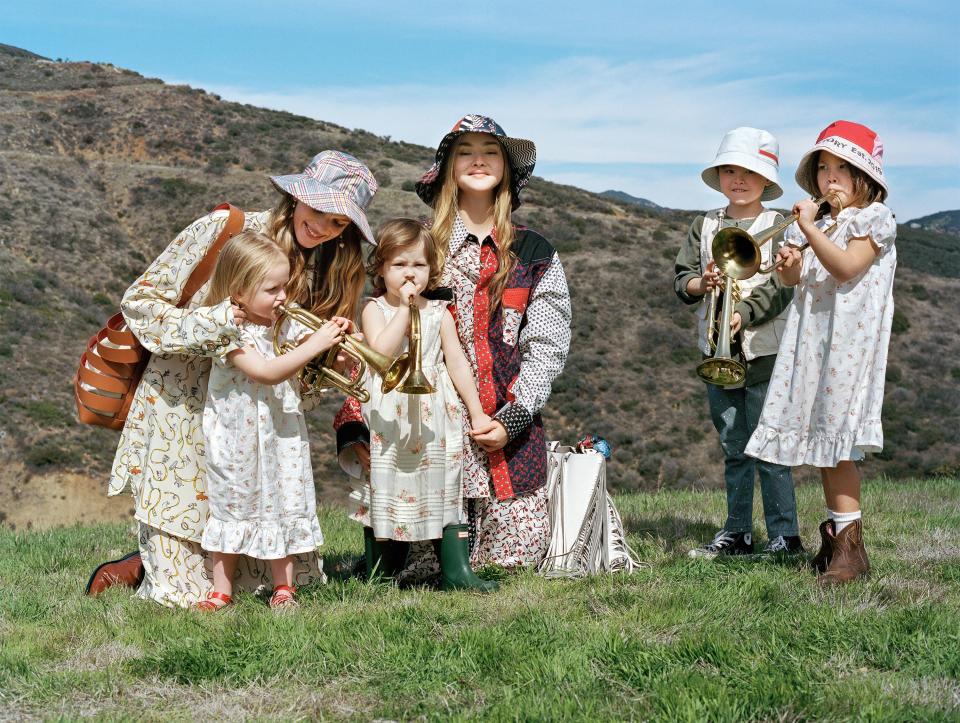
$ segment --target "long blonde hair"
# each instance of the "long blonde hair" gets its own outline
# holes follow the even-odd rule
[[[271,234],[290,260],[291,274],[286,290],[289,299],[305,306],[322,319],[329,319],[334,315],[354,319],[365,280],[365,272],[361,250],[361,235],[355,224],[351,223],[343,232],[341,238],[325,242],[312,249],[305,249],[297,243],[294,230],[293,216],[297,200],[289,194],[283,194],[272,215]]]
[[[512,252],[512,246],[515,239],[515,230],[511,220],[512,202],[511,183],[512,179],[508,153],[498,141],[504,162],[503,179],[493,191],[494,201],[494,237],[498,260],[498,268],[488,284],[492,310],[499,306],[508,278],[516,263],[516,259]],[[434,219],[432,231],[439,243],[438,249],[442,264],[445,260],[458,210],[459,189],[457,185],[452,159],[463,136],[461,134],[452,145],[442,171],[443,179],[434,204]]]
[[[203,302],[204,306],[215,306],[231,296],[235,301],[256,289],[270,271],[273,265],[287,260],[287,256],[279,246],[265,234],[248,229],[239,233],[226,243],[218,256],[212,278]]]

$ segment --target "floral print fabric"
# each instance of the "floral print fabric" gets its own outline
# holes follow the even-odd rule
[[[209,378],[207,399],[203,415],[203,432],[206,445],[209,516],[202,536],[202,546],[205,550],[247,555],[258,559],[279,559],[295,553],[315,551],[324,541],[316,513],[315,494],[308,437],[295,377],[275,385],[257,383],[222,357],[214,361]],[[247,323],[241,327],[240,341],[267,359],[274,358],[272,327]],[[288,342],[304,330],[289,322],[283,328]]]
[[[174,239],[125,293],[120,306],[127,324],[151,355],[134,397],[116,452],[107,494],[114,497],[128,489],[133,493],[134,513],[140,527],[140,552],[147,573],[138,595],[165,605],[189,606],[203,598],[212,588],[209,558],[199,545],[208,515],[206,465],[201,425],[211,358],[240,347],[239,329],[232,324],[229,300],[212,308],[199,306],[208,285],[201,287],[183,309],[175,306],[190,275],[224,227],[230,214],[226,210],[213,212],[191,223]],[[299,584],[324,579],[316,553],[298,558]],[[270,226],[271,212],[245,213],[245,228],[263,232]],[[240,575],[236,584],[251,589],[270,580],[268,571],[266,577]]]
[[[188,607],[201,600],[213,589],[212,558],[199,543],[177,537],[157,528],[139,523],[139,548],[145,572],[143,581],[136,594],[137,598],[154,601],[168,607]],[[272,590],[272,577],[268,561],[242,556],[238,560],[234,588],[255,592]],[[315,551],[293,556],[293,580],[296,587],[318,582],[326,583],[326,577],[322,570],[323,559]]]
[[[820,467],[835,467],[840,460],[861,460],[866,452],[878,452],[883,446],[881,418],[885,373],[893,313],[893,283],[897,260],[895,246],[896,222],[888,207],[876,202],[864,209],[846,208],[837,216],[838,227],[832,236],[834,244],[845,249],[851,239],[869,237],[880,251],[870,266],[858,276],[841,284],[826,270],[812,250],[804,251],[802,276],[792,303],[760,420],[745,453],[767,461],[790,466],[808,464]],[[796,245],[805,240],[797,227],[789,227],[784,241]],[[835,222],[827,216],[816,223],[823,230]]]
[[[381,379],[368,371],[365,387],[370,392],[371,400],[362,406],[363,416],[370,429],[371,470],[369,483],[355,488],[350,497],[357,504],[350,517],[373,528],[376,538],[409,541],[440,539],[445,526],[459,522],[464,419],[466,414],[444,366],[440,338],[440,326],[447,311],[443,302],[431,301],[421,313],[422,371],[436,391],[427,395],[407,395],[395,390],[385,394],[380,391]],[[381,297],[374,300],[388,322],[397,311]]]

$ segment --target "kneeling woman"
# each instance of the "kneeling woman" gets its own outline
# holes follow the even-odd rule
[[[207,288],[200,288],[185,308],[176,308],[177,301],[189,276],[227,223],[228,212],[218,210],[188,225],[123,296],[122,309],[127,324],[152,355],[133,400],[113,466],[109,494],[117,495],[129,488],[133,492],[143,576],[137,596],[171,606],[191,607],[213,590],[211,556],[199,545],[208,516],[205,451],[201,427],[211,360],[242,346],[238,323],[245,319],[244,312],[229,299],[213,306],[200,305]],[[245,214],[244,228],[265,233],[276,241],[290,259],[290,280],[286,287],[288,298],[311,308],[320,318],[354,317],[365,278],[360,242],[374,243],[364,211],[378,188],[368,168],[352,156],[332,150],[319,153],[301,174],[272,177],[272,183],[283,195],[274,210]],[[250,589],[271,581],[266,564],[244,557],[235,585]],[[292,580],[298,585],[323,578],[320,560],[316,553],[296,555]],[[103,586],[112,579],[109,565],[98,572]]]

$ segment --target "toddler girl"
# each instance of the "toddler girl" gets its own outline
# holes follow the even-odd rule
[[[760,420],[745,451],[752,456],[785,465],[811,464],[820,468],[829,519],[820,525],[822,547],[812,562],[821,583],[845,582],[869,573],[869,564],[862,538],[859,471],[853,462],[882,449],[881,407],[893,309],[893,282],[896,265],[896,221],[883,202],[888,194],[882,167],[882,144],[871,128],[847,121],[836,121],[825,129],[797,167],[796,181],[805,191],[817,197],[829,196],[821,207],[809,200],[798,201],[793,210],[799,216],[797,225],[789,228],[778,256],[783,265],[779,272],[785,284],[797,286]],[[790,246],[804,241],[810,244],[806,252]]]
[[[440,259],[432,233],[414,219],[398,219],[385,223],[378,233],[378,243],[371,255],[367,269],[379,294],[362,310],[362,329],[368,344],[377,351],[392,357],[407,349],[412,303],[419,309],[422,371],[434,390],[427,394],[406,394],[396,390],[382,393],[379,378],[371,376],[365,385],[372,398],[362,409],[370,430],[370,483],[352,494],[361,504],[353,517],[365,525],[367,573],[374,575],[379,567],[394,573],[402,564],[407,545],[383,545],[383,541],[407,542],[442,539],[439,552],[445,587],[490,590],[496,586],[478,579],[470,569],[466,546],[455,530],[445,531],[461,523],[462,409],[456,393],[463,399],[473,429],[489,426],[491,421],[483,409],[470,365],[460,346],[455,322],[444,301],[424,299],[421,293],[435,287],[440,274]]]
[[[230,604],[238,554],[269,561],[274,584],[270,607],[288,608],[296,605],[292,576],[292,555],[313,552],[324,542],[315,511],[315,494],[306,428],[301,410],[298,383],[291,379],[306,362],[340,342],[349,327],[348,320],[336,317],[305,338],[295,349],[278,357],[274,354],[272,329],[290,277],[289,257],[265,234],[247,230],[227,242],[219,256],[205,303],[214,306],[229,297],[246,315],[239,334],[241,347],[235,344],[213,362],[203,416],[210,515],[204,529],[201,546],[212,553],[214,590],[194,608],[213,612]],[[284,326],[285,341],[295,338],[293,325]]]

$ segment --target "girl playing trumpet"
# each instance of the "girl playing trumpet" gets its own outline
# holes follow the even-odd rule
[[[351,497],[360,503],[351,517],[365,525],[367,575],[393,573],[403,564],[409,541],[438,540],[438,555],[447,586],[489,590],[496,585],[480,580],[471,571],[465,545],[446,529],[461,523],[461,471],[463,455],[462,410],[457,394],[463,399],[473,431],[486,428],[492,423],[482,406],[470,365],[461,348],[455,321],[444,301],[424,299],[420,294],[437,286],[442,264],[433,234],[413,219],[396,219],[383,224],[368,262],[368,272],[379,295],[369,301],[362,311],[362,330],[371,348],[392,357],[407,349],[412,314],[419,314],[421,369],[433,391],[425,394],[404,394],[401,389],[382,393],[377,378],[365,385],[372,396],[362,409],[370,430],[370,484],[355,490]]]
[[[227,242],[219,256],[204,304],[212,307],[229,299],[242,308],[246,317],[239,330],[239,344],[213,361],[202,420],[206,448],[209,515],[200,544],[213,558],[213,591],[194,608],[214,612],[232,602],[234,576],[240,554],[269,562],[275,587],[269,605],[276,609],[296,606],[293,574],[294,554],[314,553],[324,541],[316,514],[315,494],[306,425],[300,404],[299,385],[290,380],[307,362],[341,342],[351,322],[338,316],[304,338],[294,350],[275,357],[272,330],[290,278],[290,259],[270,237],[248,229]]]
[[[837,121],[828,126],[799,163],[795,181],[811,195],[829,197],[821,207],[806,199],[794,205],[799,223],[789,228],[778,256],[783,283],[797,288],[790,310],[761,418],[747,446],[748,455],[785,465],[811,464],[820,468],[829,519],[820,524],[821,549],[812,562],[821,583],[842,583],[867,574],[870,568],[862,536],[860,501],[861,478],[854,462],[883,448],[881,414],[887,353],[893,314],[893,282],[896,265],[896,221],[883,202],[887,195],[880,139],[870,128],[850,121]],[[790,247],[804,240],[810,243],[807,251]]]

